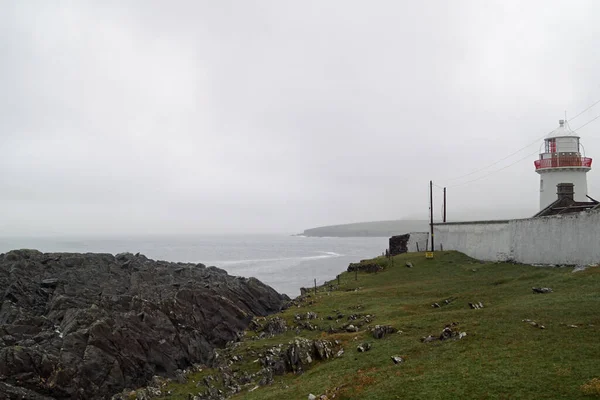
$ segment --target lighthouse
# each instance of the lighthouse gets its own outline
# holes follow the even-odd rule
[[[582,156],[580,138],[575,132],[571,131],[564,120],[559,120],[559,127],[548,135],[544,140],[544,152],[540,154],[539,159],[534,162],[536,171],[540,176],[540,211],[555,201],[557,197],[557,185],[564,183],[573,183],[574,200],[578,202],[589,202],[587,195],[587,172],[591,170],[592,159]]]

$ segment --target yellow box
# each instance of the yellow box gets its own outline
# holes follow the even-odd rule
[[[434,258],[434,253],[432,252],[427,252],[426,251],[425,256],[427,259],[431,259]]]

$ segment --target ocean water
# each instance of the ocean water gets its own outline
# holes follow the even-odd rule
[[[94,237],[82,238],[57,237],[51,238],[0,238],[0,254],[15,249],[35,249],[45,252],[98,252],[115,254],[123,252],[141,253],[150,258],[159,260],[201,263],[222,268],[232,275],[255,277],[282,293],[294,297],[298,295],[300,287],[313,287],[315,278],[319,284],[331,279],[346,269],[349,263],[380,255],[387,247],[388,238],[382,237],[358,238],[319,238],[283,235],[200,235],[195,236]]]

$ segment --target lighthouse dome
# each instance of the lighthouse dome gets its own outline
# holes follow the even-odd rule
[[[550,139],[554,138],[565,137],[579,138],[579,136],[573,131],[569,128],[567,123],[563,120],[559,120],[559,127],[550,133],[546,136],[546,139]]]

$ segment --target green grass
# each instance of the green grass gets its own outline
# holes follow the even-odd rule
[[[600,267],[572,274],[572,268],[537,267],[505,263],[482,263],[455,252],[437,252],[434,260],[425,260],[423,252],[395,256],[393,265],[381,257],[374,260],[386,266],[385,271],[374,274],[359,273],[357,282],[353,273],[342,273],[340,288],[328,294],[325,285],[310,297],[314,304],[291,308],[280,314],[291,324],[295,313],[314,311],[321,317],[311,322],[322,328],[348,323],[322,320],[336,309],[346,315],[356,313],[376,315],[372,324],[389,324],[403,331],[376,341],[363,329],[357,333],[327,334],[321,331],[301,331],[304,337],[342,340],[346,353],[343,357],[315,364],[305,374],[276,377],[274,383],[251,392],[244,390],[235,399],[305,399],[310,392],[316,395],[338,388],[335,399],[572,399],[587,398],[600,390],[587,389],[597,383],[593,378],[600,377],[600,346],[598,339],[600,328]],[[289,332],[282,336],[268,339],[244,341],[235,353],[244,355],[244,361],[235,367],[241,371],[259,369],[252,361],[253,355],[262,349],[291,340],[296,333]],[[431,334],[437,336],[450,322],[457,322],[460,330],[468,333],[464,339],[421,343],[420,338]],[[192,375],[189,385],[170,384],[173,399],[186,399],[189,392],[198,392],[194,384],[201,377]],[[374,346],[368,353],[358,353],[355,346],[367,340]],[[531,286],[553,287],[554,292],[549,294],[533,294]],[[455,297],[449,305],[434,309],[431,304]],[[405,358],[404,364],[394,365],[390,358],[394,354]],[[528,318],[544,325],[546,329],[540,329],[522,321]],[[472,310],[467,303],[482,301],[484,309]],[[405,268],[406,261],[412,261],[414,268]],[[209,374],[211,370],[204,370],[201,375]]]

